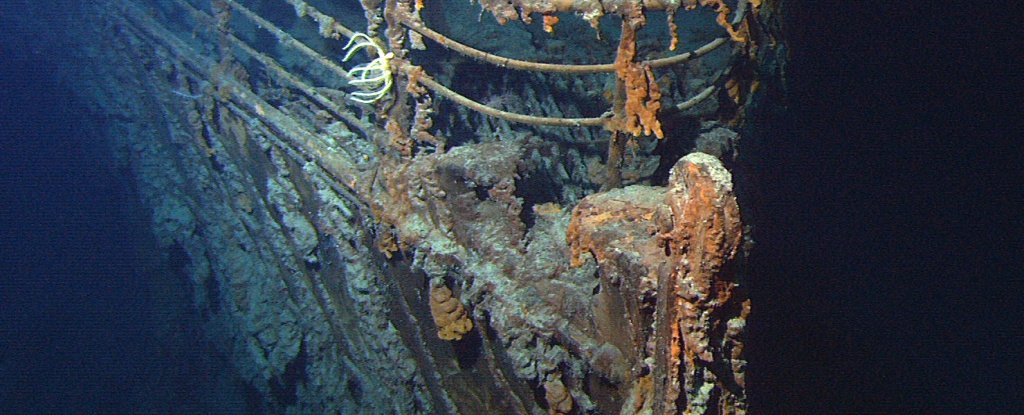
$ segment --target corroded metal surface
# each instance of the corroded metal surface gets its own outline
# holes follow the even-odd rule
[[[585,198],[574,210],[568,236],[573,249],[573,264],[582,264],[583,253],[590,253],[597,261],[603,284],[620,300],[630,328],[633,358],[631,408],[623,408],[623,413],[746,413],[742,334],[750,305],[743,292],[734,263],[742,241],[742,227],[730,175],[716,158],[703,153],[691,153],[673,166],[668,188],[657,188],[634,186]]]
[[[301,1],[215,1],[212,5],[180,0],[159,0],[145,10],[129,2],[100,2],[113,49],[98,52],[104,60],[124,63],[104,76],[111,91],[131,84],[138,91],[102,103],[103,111],[119,115],[134,107],[132,117],[117,118],[127,159],[153,212],[154,228],[167,249],[181,250],[207,332],[259,396],[265,412],[346,413],[504,413],[519,414],[744,413],[746,406],[742,333],[750,308],[741,279],[743,226],[727,164],[734,161],[739,136],[734,129],[742,108],[741,96],[705,94],[704,104],[673,112],[660,102],[680,103],[733,75],[721,67],[754,45],[747,43],[694,55],[715,64],[678,60],[685,70],[644,65],[654,54],[639,39],[645,11],[697,6],[689,2],[549,1],[482,2],[475,6],[399,0],[361,1],[356,18],[342,5],[320,11]],[[581,58],[600,53],[623,70],[610,75],[485,72],[460,55],[438,53],[435,62],[423,62],[408,22],[438,27],[494,53],[542,45],[530,59]],[[348,71],[330,56],[352,32],[343,23],[367,18],[367,32],[381,36],[395,78],[390,90],[369,104],[349,101]],[[565,23],[544,42],[510,25],[482,24],[475,40],[455,23],[479,15],[482,6],[503,20],[528,20],[531,12],[576,11],[593,23],[603,15],[617,15],[631,23],[621,42],[595,43],[589,26],[574,34]],[[490,108],[568,122],[539,125],[515,125],[434,93],[424,81],[428,70],[432,81],[458,90]],[[586,113],[617,107],[622,106],[619,128],[604,114],[593,127],[572,124]],[[730,38],[713,16],[697,28],[722,45]],[[611,133],[623,139],[608,152]],[[272,15],[274,6],[295,14]]]

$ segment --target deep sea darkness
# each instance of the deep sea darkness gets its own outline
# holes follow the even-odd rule
[[[1003,47],[980,33],[987,24],[1007,17],[969,18],[927,4],[789,1],[786,31],[792,59],[787,71],[789,112],[773,122],[754,172],[761,187],[749,284],[754,304],[747,344],[752,413],[783,414],[866,413],[1021,413],[1021,374],[1009,368],[1020,364],[1022,335],[1021,304],[1024,244],[1019,230],[1024,210],[1017,165],[1024,131],[1010,127],[1022,116],[1005,86],[1018,80],[1004,55],[1022,50]],[[48,74],[55,63],[41,55],[0,42],[0,183],[0,414],[125,413],[245,413],[241,387],[216,375],[228,370],[194,325],[185,281],[156,247],[127,171],[114,166],[98,119]],[[985,43],[967,42],[976,36],[988,39]]]
[[[138,393],[132,385],[156,358],[154,345],[148,345],[148,333],[153,330],[146,306],[144,255],[136,246],[149,243],[144,216],[128,192],[126,179],[110,169],[105,145],[95,135],[96,122],[85,117],[79,103],[67,99],[68,93],[40,70],[47,63],[6,50],[0,77],[4,89],[0,106],[0,126],[2,133],[0,156],[0,265],[3,280],[0,284],[0,372],[2,413],[126,411],[127,394]]]
[[[787,73],[790,113],[770,130],[758,175],[765,200],[760,209],[751,285],[755,307],[749,349],[752,407],[766,413],[1019,413],[1023,407],[1021,374],[1008,368],[1022,357],[1021,301],[1024,245],[1020,231],[1024,208],[1020,171],[1021,130],[1007,119],[1020,119],[1019,108],[1008,115],[1006,106],[1015,101],[1007,85],[1020,83],[1021,72],[997,53],[1002,49],[998,36],[988,36],[990,18],[909,2],[789,2],[786,33],[792,60]]]
[[[146,213],[133,192],[132,178],[126,171],[115,169],[107,143],[98,135],[104,120],[89,116],[89,108],[71,98],[70,91],[53,78],[53,63],[34,51],[0,47],[0,414],[244,413],[237,386],[223,381],[219,373],[230,373],[203,342],[190,310],[186,281],[172,271],[156,249]]]

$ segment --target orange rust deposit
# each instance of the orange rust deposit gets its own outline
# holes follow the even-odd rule
[[[462,303],[455,297],[450,289],[443,285],[432,288],[430,292],[430,311],[437,327],[437,333],[439,338],[443,340],[459,340],[472,329],[473,325]]]
[[[636,56],[636,30],[628,21],[624,21],[622,27],[622,33],[615,63],[616,73],[623,86],[625,96],[622,105],[624,111],[613,123],[612,129],[627,132],[636,137],[643,135],[656,135],[659,139],[664,137],[657,115],[661,107],[661,92],[650,66],[635,62]]]
[[[543,28],[545,32],[554,34],[554,26],[559,22],[559,18],[557,16],[547,15],[543,15]]]
[[[737,258],[743,236],[738,205],[732,190],[731,176],[718,160],[705,153],[690,153],[672,168],[667,188],[633,186],[587,197],[574,209],[567,236],[572,252],[572,266],[583,266],[585,252],[590,252],[596,260],[601,274],[621,279],[620,285],[643,298],[654,298],[653,332],[643,334],[639,344],[654,344],[652,373],[655,382],[653,400],[645,400],[642,406],[656,413],[740,413],[745,411],[744,373],[746,364],[743,356],[742,327],[750,311],[750,304],[730,264]],[[720,365],[730,368],[728,373],[710,369]],[[707,402],[708,391],[718,398],[716,402]],[[680,401],[686,407],[675,408]]]

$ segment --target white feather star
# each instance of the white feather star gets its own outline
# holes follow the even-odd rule
[[[392,74],[389,61],[395,56],[392,52],[385,52],[380,45],[364,33],[355,33],[344,48],[347,52],[343,59],[345,63],[358,51],[365,48],[371,48],[377,57],[365,64],[358,65],[347,72],[349,79],[348,83],[361,89],[349,94],[349,99],[359,102],[369,104],[378,101],[388,93],[392,85]]]

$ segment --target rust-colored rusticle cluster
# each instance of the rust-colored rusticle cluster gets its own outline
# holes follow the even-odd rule
[[[463,305],[458,298],[454,297],[452,292],[448,287],[441,285],[431,289],[430,296],[430,310],[438,330],[438,337],[444,340],[459,340],[472,329],[473,325]]]

